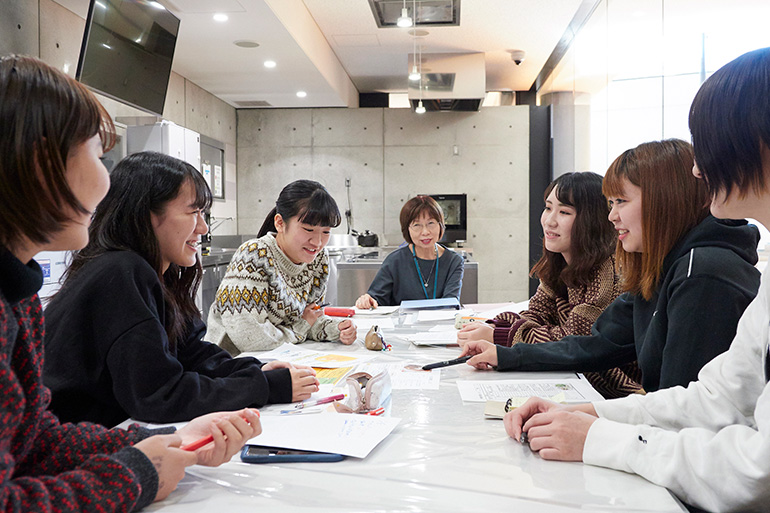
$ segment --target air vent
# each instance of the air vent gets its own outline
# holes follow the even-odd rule
[[[408,0],[406,4],[408,15],[415,20],[415,24],[421,27],[430,26],[460,26],[460,0],[415,0],[416,17],[412,11],[413,2]],[[396,23],[401,14],[404,4],[403,0],[368,0],[378,28],[386,28],[397,27]]]
[[[235,101],[235,103],[238,107],[247,108],[272,107],[272,106],[269,102],[261,100],[247,100],[245,101]]]

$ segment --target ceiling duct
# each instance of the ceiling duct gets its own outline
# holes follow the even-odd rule
[[[405,5],[402,0],[368,0],[378,28],[384,28],[397,27],[398,18],[402,15],[402,9],[406,6],[409,15],[413,18],[415,26],[426,27],[437,27],[460,26],[461,0],[414,0],[407,0]],[[413,5],[416,9],[416,13],[412,13]]]
[[[408,90],[408,97],[413,110],[421,99],[427,111],[478,111],[486,94],[485,57],[484,53],[460,54],[451,53],[447,54],[428,54],[422,53],[422,72],[421,81],[409,81]],[[413,66],[414,55],[410,55],[409,70]]]

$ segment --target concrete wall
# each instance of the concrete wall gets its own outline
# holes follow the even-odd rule
[[[345,178],[351,179],[351,205],[354,228],[360,231],[367,229],[384,236],[390,245],[402,242],[398,216],[404,202],[418,193],[466,193],[468,197],[468,246],[479,263],[479,302],[521,301],[528,297],[529,112],[526,106],[482,108],[478,113],[429,113],[419,116],[406,109],[280,109],[238,110],[238,217],[240,233],[256,233],[282,187],[294,179],[309,178],[325,184],[336,199],[342,212],[347,209]],[[345,221],[334,233],[346,233]],[[456,145],[460,155],[452,154]]]
[[[1,0],[0,5],[0,56],[14,53],[34,56],[74,77],[85,26],[83,13],[87,12],[88,0],[66,0],[66,7],[52,0]],[[163,113],[164,118],[225,143],[225,200],[216,200],[212,208],[212,215],[220,218],[236,216],[237,177],[236,160],[236,113],[235,109],[176,73],[172,73]],[[112,117],[141,117],[149,114],[100,95],[97,95]],[[237,221],[223,223],[216,231],[216,235],[237,234]]]

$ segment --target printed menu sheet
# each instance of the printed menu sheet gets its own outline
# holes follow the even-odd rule
[[[549,399],[559,394],[563,394],[565,403],[577,403],[601,400],[602,396],[596,392],[586,380],[580,379],[570,379],[568,380],[498,380],[476,381],[458,381],[457,384],[462,400],[469,402],[506,401],[510,398],[515,397],[525,398],[534,396]]]

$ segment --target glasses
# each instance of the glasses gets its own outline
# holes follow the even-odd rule
[[[421,232],[425,228],[430,231],[435,229],[440,225],[435,221],[429,221],[425,226],[421,223],[413,223],[409,225],[409,230],[415,232]]]

